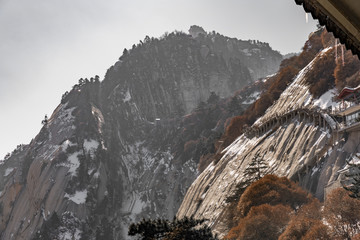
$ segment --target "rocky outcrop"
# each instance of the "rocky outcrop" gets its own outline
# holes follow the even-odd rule
[[[340,170],[346,167],[346,161],[355,153],[360,151],[359,145],[356,140],[359,136],[359,132],[349,132],[345,134],[340,132],[334,119],[317,107],[320,99],[314,99],[309,92],[305,79],[308,71],[312,71],[313,63],[329,49],[325,49],[307,66],[302,70],[274,104],[268,109],[263,117],[259,118],[251,128],[224,150],[224,155],[218,163],[209,165],[190,187],[177,214],[178,217],[189,216],[208,219],[213,230],[223,236],[228,230],[224,222],[227,203],[226,198],[231,196],[239,183],[245,181],[244,172],[256,155],[261,156],[268,164],[267,172],[281,176],[287,176],[301,185],[320,199],[324,199],[326,192],[334,186],[340,186],[340,180],[344,177]]]
[[[254,81],[265,77],[274,73],[279,69],[279,65],[283,58],[279,52],[272,50],[268,43],[255,40],[240,40],[233,38],[226,37],[214,31],[208,34],[204,34],[203,29],[196,26],[192,26],[189,31],[196,40],[203,44],[202,46],[201,53],[206,56],[212,53],[222,55],[225,61],[229,61],[230,58],[239,59],[249,70]]]

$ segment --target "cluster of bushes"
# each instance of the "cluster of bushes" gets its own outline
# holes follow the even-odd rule
[[[324,93],[330,89],[334,87],[335,81],[333,74],[335,67],[335,63],[334,50],[332,49],[319,56],[315,62],[311,69],[306,75],[306,80],[310,87],[309,90],[312,95],[316,98],[320,97]]]
[[[182,219],[177,219],[175,218],[171,221],[163,219],[151,220],[146,220],[144,219],[138,223],[130,225],[128,233],[131,237],[132,236],[140,235],[143,240],[149,239],[180,240],[187,240],[191,239],[204,240],[217,240],[216,236],[214,237],[212,233],[210,228],[206,225],[204,225],[205,219],[200,219],[188,218],[186,217]]]
[[[288,239],[351,239],[359,237],[358,232],[358,223],[360,220],[360,200],[349,197],[348,192],[341,188],[333,190],[326,198],[325,204],[314,198],[295,183],[284,177],[279,177],[272,175],[266,175],[265,177],[250,185],[243,193],[240,198],[236,203],[236,208],[232,210],[232,218],[228,220],[233,226],[224,239],[279,239],[283,240]]]

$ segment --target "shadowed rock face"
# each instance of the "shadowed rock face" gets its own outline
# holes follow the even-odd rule
[[[322,200],[332,188],[341,186],[340,182],[344,177],[340,170],[346,168],[346,159],[350,159],[353,154],[360,151],[358,141],[360,132],[351,132],[346,134],[338,133],[331,127],[334,122],[330,118],[319,120],[316,114],[307,116],[291,114],[280,124],[275,124],[255,136],[248,136],[242,135],[224,150],[224,155],[218,163],[209,165],[197,178],[188,190],[177,214],[178,217],[189,216],[208,219],[213,231],[221,236],[225,235],[229,229],[224,223],[226,211],[226,198],[233,194],[238,183],[245,181],[244,172],[256,155],[262,156],[269,167],[265,172],[291,178],[318,198]],[[306,109],[310,112],[320,112],[316,105],[319,100],[313,98],[309,92],[305,79],[308,72],[313,70],[312,67],[322,54],[330,49],[325,49],[307,66],[302,70],[274,104],[268,109],[264,115],[256,121],[253,127],[260,127],[275,116],[281,116],[288,112],[293,112],[297,109]]]
[[[261,62],[262,69],[254,75],[255,70],[249,68],[246,58],[221,54],[221,44],[216,42],[227,38],[215,35],[206,35],[195,39],[188,35],[180,33],[173,33],[161,39],[145,39],[143,43],[124,53],[118,62],[108,70],[104,80],[100,83],[98,79],[82,80],[68,94],[64,95],[61,103],[54,112],[47,123],[29,145],[23,146],[0,166],[0,211],[0,227],[1,239],[47,239],[72,237],[90,239],[99,236],[109,239],[125,239],[129,222],[139,220],[143,217],[150,218],[161,217],[172,218],[180,205],[186,191],[197,175],[197,161],[190,156],[182,156],[183,144],[178,137],[180,130],[186,127],[183,123],[183,115],[189,113],[202,101],[207,101],[212,91],[222,98],[231,96],[233,92],[253,82],[255,76],[273,73],[274,66],[279,64],[282,56],[263,45],[264,50],[256,50],[251,59]],[[259,48],[258,44],[248,42],[248,47]],[[232,39],[233,47],[242,41]],[[216,126],[209,126],[208,132]]]

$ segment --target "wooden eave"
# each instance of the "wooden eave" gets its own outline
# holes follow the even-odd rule
[[[320,25],[325,26],[328,31],[333,33],[336,38],[339,38],[340,42],[345,45],[347,49],[349,49],[360,58],[360,0],[295,0],[296,4],[302,5],[305,11],[310,13],[314,19],[318,19]]]
[[[338,96],[338,99],[345,99],[349,98],[350,95],[355,95],[353,94],[359,95],[360,90],[360,86],[359,86],[355,88],[352,88],[346,87],[342,89]]]

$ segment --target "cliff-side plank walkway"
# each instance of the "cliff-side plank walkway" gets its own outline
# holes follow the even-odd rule
[[[276,114],[273,116],[263,120],[260,124],[255,124],[251,127],[247,128],[245,131],[245,135],[249,137],[258,136],[262,135],[273,129],[281,126],[289,122],[295,118],[298,118],[300,122],[303,121],[308,121],[313,122],[313,124],[323,128],[327,129],[331,132],[341,131],[340,125],[333,118],[329,113],[317,109],[301,108],[296,108],[298,109],[290,110],[281,114]]]

